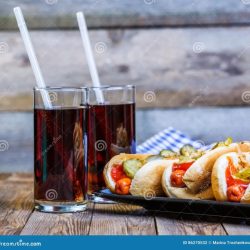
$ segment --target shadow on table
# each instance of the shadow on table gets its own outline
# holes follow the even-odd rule
[[[250,225],[250,218],[239,217],[235,217],[216,215],[194,214],[183,213],[165,212],[167,211],[162,212],[158,211],[149,211],[149,213],[151,216],[155,216],[163,218],[173,219],[183,221],[190,221],[195,222],[193,221],[202,222],[222,223],[238,224],[249,225]]]

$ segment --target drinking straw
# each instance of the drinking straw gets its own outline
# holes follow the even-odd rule
[[[38,63],[30,37],[24,18],[20,7],[15,7],[13,10],[16,18],[17,24],[19,28],[25,47],[30,61],[33,72],[35,76],[38,87],[42,88],[46,88],[46,87],[41,71],[40,67]],[[41,93],[45,108],[52,108],[52,105],[48,94],[47,91],[43,90],[42,89]]]
[[[85,19],[83,12],[77,12],[76,14],[79,28],[82,40],[83,46],[84,47],[87,59],[87,61],[90,73],[92,80],[93,86],[98,88],[99,87],[101,86],[97,69],[95,61],[93,55],[91,47],[90,42],[88,31]],[[95,91],[98,103],[103,103],[104,101],[103,93],[99,90],[101,89],[96,89]]]

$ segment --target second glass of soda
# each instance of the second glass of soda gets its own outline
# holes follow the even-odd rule
[[[135,116],[135,86],[131,85],[127,85],[125,86],[111,86],[93,87],[88,89],[88,167],[88,195],[89,199],[98,202],[106,202],[108,201],[94,195],[95,192],[106,188],[103,176],[103,170],[107,162],[114,156],[121,153],[136,153],[136,147]]]

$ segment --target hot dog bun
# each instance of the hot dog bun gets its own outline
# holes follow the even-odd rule
[[[186,199],[212,199],[214,198],[213,194],[212,189],[213,188],[209,187],[195,194],[189,191],[187,187],[182,188],[174,187],[171,185],[171,181],[170,177],[172,172],[172,164],[169,164],[167,168],[165,170],[162,177],[162,187],[164,191],[167,196],[172,197]]]
[[[238,163],[237,153],[233,152],[234,153],[228,153],[221,156],[217,159],[214,165],[212,172],[211,179],[213,192],[216,200],[223,201],[227,201],[227,187],[225,171],[228,166],[228,161],[227,157],[229,156],[232,157],[233,163]]]
[[[205,185],[209,185],[211,181],[211,175],[214,164],[217,159],[222,155],[232,152],[246,152],[250,151],[250,142],[242,142],[238,143],[233,143],[228,146],[222,146],[206,152],[205,154],[195,161],[189,169],[188,169],[183,177],[183,180],[186,185],[190,191],[190,192],[195,194],[200,192],[201,187]]]
[[[135,175],[132,181],[130,188],[130,193],[133,195],[137,195],[147,197],[163,195],[164,193],[161,183],[162,176],[164,171],[168,166],[173,164],[177,160],[169,160],[165,159],[163,160],[155,160],[147,163],[140,169],[138,171]]]
[[[211,180],[212,184],[212,189],[216,200],[221,201],[228,201],[227,192],[226,171],[226,170],[228,166],[228,158],[229,156],[233,163],[236,167],[239,163],[239,154],[235,152],[231,152],[233,153],[228,153],[221,156],[217,159],[214,165],[212,172]],[[246,203],[250,203],[250,188],[249,185],[241,199],[241,202]],[[246,160],[250,162],[250,154],[249,152],[241,153],[241,154],[246,156]]]
[[[107,187],[109,188],[111,192],[115,192],[115,183],[111,176],[111,170],[114,164],[121,164],[126,160],[130,159],[134,159],[145,160],[151,154],[127,154],[123,153],[115,156],[105,165],[103,173],[104,179],[105,182]]]

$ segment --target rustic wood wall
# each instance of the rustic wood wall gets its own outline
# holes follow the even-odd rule
[[[27,1],[7,1],[0,4],[0,110],[32,110],[32,88],[35,82],[24,47],[13,16],[12,9],[17,4],[21,6],[27,20],[28,26],[32,31],[31,35],[47,84],[58,86],[67,85],[78,86],[89,85],[90,79],[85,57],[76,23],[75,12],[79,10],[85,11],[90,29],[90,36],[102,82],[109,84],[135,84],[138,88],[137,99],[138,107],[170,107],[208,105],[247,105],[249,100],[250,78],[249,74],[250,66],[250,3],[246,0],[201,1],[195,0],[186,1],[146,0],[121,1],[115,0],[91,0],[85,1],[55,0]]]

